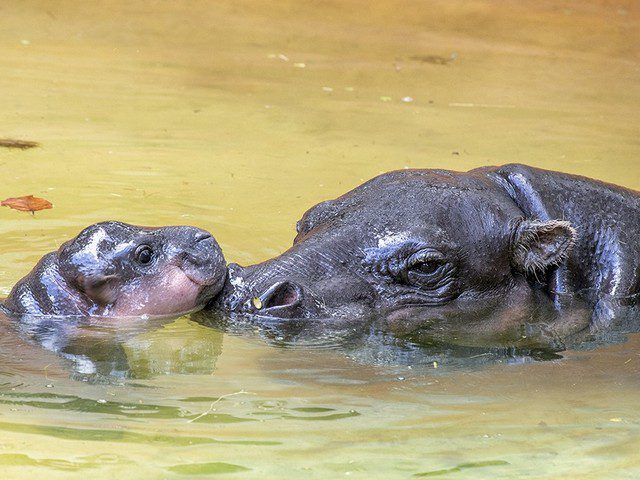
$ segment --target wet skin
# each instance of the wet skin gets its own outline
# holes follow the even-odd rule
[[[74,239],[65,243],[57,251],[45,255],[29,274],[18,282],[2,305],[2,309],[10,316],[80,316],[102,317],[163,316],[177,315],[200,308],[221,291],[226,273],[226,263],[217,242],[208,232],[194,227],[183,226],[155,228],[140,227],[117,222],[104,222],[87,227]]]
[[[637,309],[640,287],[640,193],[586,178],[517,165],[481,168],[464,173],[439,170],[402,170],[381,175],[338,198],[320,204],[307,211],[297,225],[298,233],[291,248],[278,257],[250,267],[231,264],[224,290],[212,305],[219,310],[273,324],[274,319],[337,318],[346,322],[372,316],[394,333],[423,341],[476,345],[529,347],[550,346],[560,349],[570,337],[610,327],[613,320]]]

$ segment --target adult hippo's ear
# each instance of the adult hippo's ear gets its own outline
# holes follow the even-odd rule
[[[575,242],[577,233],[569,222],[560,220],[541,221],[537,220],[521,220],[515,228],[513,236],[513,252],[512,262],[517,269],[526,274],[536,275],[565,262],[568,257]]]

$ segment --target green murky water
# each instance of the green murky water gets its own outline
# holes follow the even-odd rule
[[[516,161],[586,175],[640,189],[640,11],[636,2],[434,2],[347,1],[219,2],[0,2],[0,137],[38,141],[42,147],[29,150],[0,149],[0,197],[34,194],[51,200],[56,208],[33,216],[0,209],[0,297],[43,255],[93,221],[112,219],[151,225],[189,223],[212,230],[231,261],[249,264],[277,254],[291,242],[295,222],[310,205],[339,194],[380,172],[407,166],[461,169]],[[228,335],[185,318],[116,340],[107,337],[78,342],[76,356],[63,358],[35,344],[24,344],[4,324],[0,355],[0,473],[3,478],[299,478],[634,478],[640,476],[640,338],[594,351],[568,353],[562,360],[463,368],[442,364],[413,368],[375,351],[367,358],[335,350],[272,347],[256,335]],[[112,376],[87,382],[96,361]]]

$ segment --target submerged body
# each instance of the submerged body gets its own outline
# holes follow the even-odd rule
[[[291,248],[278,257],[246,268],[231,264],[226,285],[214,305],[220,309],[264,319],[320,318],[326,317],[350,319],[371,316],[383,317],[386,329],[424,341],[497,346],[554,346],[561,348],[564,341],[576,333],[605,328],[627,308],[637,306],[640,287],[640,193],[586,178],[519,165],[487,167],[464,173],[439,170],[401,170],[379,176],[336,199],[324,202],[310,209],[297,225],[298,234]]]
[[[208,232],[194,227],[173,227],[151,228],[134,226],[118,222],[104,222],[87,227],[77,237],[61,246],[59,250],[45,255],[31,272],[16,284],[1,308],[11,316],[90,316],[119,317],[149,315],[176,315],[197,309],[203,306],[221,290],[226,273],[224,257],[217,243]]]

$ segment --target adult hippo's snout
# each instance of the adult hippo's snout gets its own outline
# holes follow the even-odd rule
[[[301,285],[289,280],[283,280],[272,282],[266,280],[259,283],[253,280],[253,287],[248,284],[248,278],[245,269],[236,264],[230,264],[228,268],[227,282],[223,291],[218,300],[218,306],[226,310],[238,313],[263,315],[285,318],[290,318],[301,316],[306,312],[311,313],[314,302],[309,305],[305,306],[305,300],[308,301],[311,297],[307,292],[306,296]]]
[[[310,265],[306,262],[293,266],[300,259],[294,258],[278,258],[279,266],[273,265],[268,261],[263,264],[244,268],[236,264],[229,264],[226,284],[216,303],[218,307],[231,312],[264,317],[285,318],[314,318],[325,317],[330,309],[334,314],[349,315],[360,315],[365,305],[371,305],[375,295],[374,289],[347,269],[344,262],[328,263],[327,258],[322,262],[313,259]],[[291,265],[290,269],[282,269],[287,265]],[[312,269],[304,268],[313,265]]]
[[[291,281],[279,281],[271,286],[263,293],[258,298],[254,306],[258,311],[266,311],[273,315],[290,315],[295,314],[297,308],[303,304],[304,294],[301,286]]]
[[[608,327],[621,306],[637,305],[640,291],[637,273],[640,269],[640,196],[637,192],[585,178],[518,165],[475,169],[466,173],[437,170],[403,170],[380,175],[336,199],[324,202],[310,209],[297,224],[297,235],[291,248],[277,257],[247,268],[230,264],[226,284],[214,304],[223,310],[256,317],[307,318],[382,316],[393,331],[441,341],[452,340],[470,344],[479,340],[494,345],[518,345],[535,336],[555,342],[582,330]],[[579,304],[579,314],[567,312]]]

